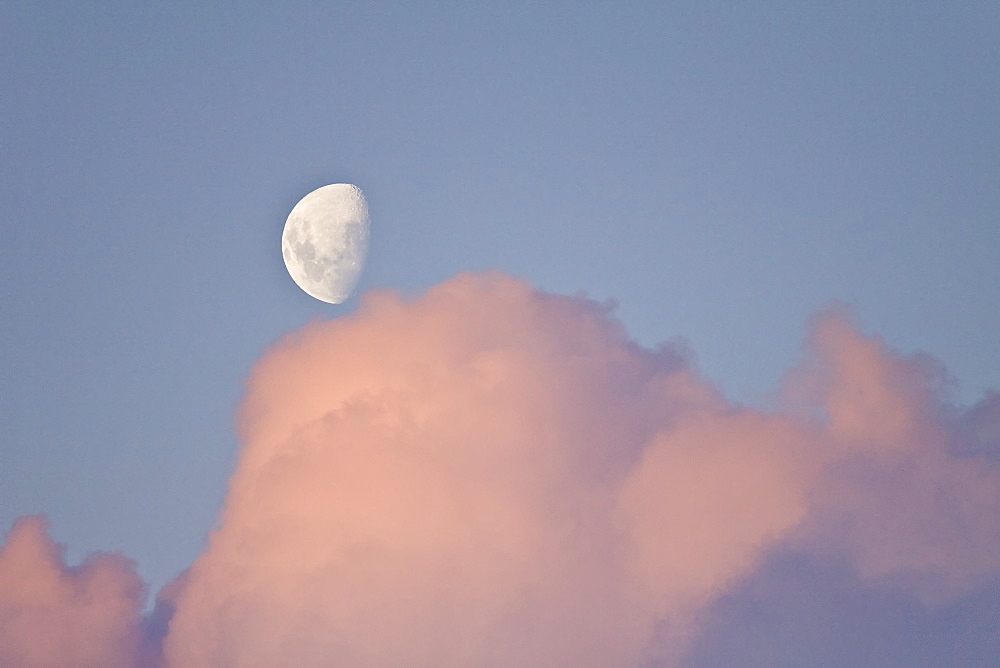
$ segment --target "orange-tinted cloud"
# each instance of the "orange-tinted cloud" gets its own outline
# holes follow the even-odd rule
[[[938,362],[924,355],[902,358],[892,353],[879,338],[861,336],[843,317],[827,316],[818,322],[809,343],[826,378],[821,405],[827,418],[821,452],[824,473],[812,491],[810,520],[803,528],[804,544],[849,557],[862,576],[916,587],[917,592],[931,601],[962,593],[1000,569],[1000,473],[988,460],[952,454],[956,439],[970,440],[968,434],[948,418],[941,396],[948,381]]]
[[[635,345],[604,307],[586,300],[546,294],[500,274],[458,276],[410,302],[390,293],[369,294],[355,316],[310,325],[273,346],[253,370],[239,420],[242,449],[219,524],[206,550],[164,599],[158,629],[167,666],[325,665],[630,665],[679,663],[711,603],[749,576],[774,551],[791,550],[845,560],[869,582],[914,588],[930,604],[964,592],[1000,570],[1000,478],[987,458],[955,455],[992,428],[997,402],[985,403],[966,426],[958,425],[942,403],[939,368],[927,358],[901,358],[876,338],[860,334],[842,313],[818,317],[808,343],[809,359],[789,377],[786,408],[774,413],[731,405],[671,346],[652,351]],[[150,663],[159,644],[146,641],[142,660]]]
[[[24,517],[16,523],[0,553],[0,666],[100,666],[117,667],[132,666],[136,660],[144,589],[130,561],[117,554],[100,554],[89,557],[81,566],[67,568],[63,562],[60,548],[47,535],[45,521],[39,517]]]
[[[633,344],[602,308],[588,301],[544,294],[503,275],[459,276],[410,304],[390,294],[371,294],[356,317],[311,325],[275,346],[259,364],[250,381],[241,421],[244,450],[221,521],[208,549],[193,567],[167,642],[167,658],[175,665],[270,663],[368,665],[622,665],[678,658],[700,610],[758,563],[767,550],[789,541],[801,549],[845,552],[866,576],[903,575],[919,581],[949,579],[949,587],[997,567],[997,559],[980,547],[1000,544],[991,534],[981,540],[947,521],[955,503],[968,505],[960,527],[996,520],[996,478],[946,454],[931,380],[917,361],[902,360],[837,316],[818,321],[812,339],[816,419],[734,408],[669,347],[652,353]],[[881,477],[875,490],[860,484],[865,475]],[[912,515],[892,522],[901,502]]]

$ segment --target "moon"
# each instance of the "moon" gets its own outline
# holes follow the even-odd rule
[[[282,254],[287,271],[298,286],[309,295],[326,303],[339,304],[346,300],[354,290],[364,265],[368,250],[370,222],[367,203],[361,190],[355,185],[341,183],[324,186],[309,193],[294,206],[287,219],[282,233]]]

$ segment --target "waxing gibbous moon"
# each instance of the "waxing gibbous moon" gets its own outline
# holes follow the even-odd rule
[[[356,186],[348,184],[331,184],[312,191],[297,203],[287,218],[282,235],[282,254],[287,270],[296,284],[309,295],[324,302],[338,304],[346,300],[352,293],[360,276],[367,255],[370,223],[367,203],[361,190]]]

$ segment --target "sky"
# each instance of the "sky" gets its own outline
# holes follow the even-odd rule
[[[73,631],[62,645],[31,647],[32,629],[0,629],[0,658],[18,663],[97,661],[103,665],[239,665],[254,656],[318,666],[331,657],[354,666],[418,657],[436,665],[512,665],[573,657],[619,665],[973,665],[997,646],[1000,538],[1000,336],[1000,10],[996,3],[500,3],[244,3],[243,7],[5,1],[0,4],[0,494],[2,611],[58,610]],[[370,256],[355,298],[336,306],[311,299],[288,278],[280,254],[281,227],[294,204],[313,188],[342,181],[363,189],[372,218]],[[80,592],[97,592],[107,611],[78,610]],[[266,633],[277,609],[288,627]]]

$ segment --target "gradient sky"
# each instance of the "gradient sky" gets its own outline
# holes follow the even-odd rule
[[[154,592],[195,559],[217,515],[237,455],[233,418],[251,367],[269,343],[310,321],[353,313],[357,299],[332,307],[307,297],[288,278],[280,258],[280,230],[291,207],[311,189],[333,182],[356,183],[368,197],[373,226],[370,258],[358,291],[390,287],[414,296],[462,271],[501,270],[549,291],[615,301],[625,329],[644,346],[682,338],[704,374],[737,403],[767,407],[785,371],[798,363],[809,317],[837,300],[853,306],[862,330],[879,334],[894,350],[934,354],[954,377],[953,401],[971,406],[1000,380],[1000,4],[982,3],[674,3],[454,3],[254,4],[231,9],[194,4],[8,2],[0,5],[0,520],[5,532],[22,514],[45,513],[73,563],[92,550],[122,550]],[[797,597],[810,586],[837,620],[857,609],[880,609],[886,657],[915,636],[947,635],[980,601],[938,619],[898,599],[837,598],[838,565],[793,562],[756,574],[798,593],[768,600],[775,627],[794,624]],[[736,594],[716,619],[713,634],[733,639],[749,608],[753,593]],[[707,663],[726,660],[725,642],[695,652]],[[833,625],[829,633],[872,643],[865,630]]]

